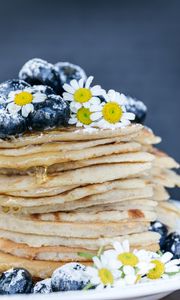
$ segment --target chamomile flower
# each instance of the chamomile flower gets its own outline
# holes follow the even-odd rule
[[[104,92],[100,85],[96,85],[92,87],[91,88],[91,84],[92,82],[94,77],[90,75],[85,82],[83,78],[78,81],[74,79],[70,81],[70,84],[64,84],[62,88],[66,91],[63,93],[63,99],[67,101],[73,102],[73,106],[77,106],[77,110],[79,108],[86,103],[100,103],[100,99],[96,96],[101,96]]]
[[[105,253],[98,258],[97,256],[93,257],[94,266],[92,267],[87,267],[87,273],[89,277],[90,281],[91,284],[95,286],[99,289],[106,287],[112,287],[115,283],[116,279],[121,277],[121,271],[117,269],[112,267],[111,263]]]
[[[126,240],[121,243],[117,242],[115,242],[113,243],[114,249],[115,249],[114,254],[117,261],[117,262],[123,266],[128,266],[135,267],[139,263],[139,259],[137,255],[132,252],[130,252],[130,248],[128,240]]]
[[[32,104],[37,103],[43,102],[45,101],[47,97],[45,94],[38,92],[33,93],[33,89],[29,88],[25,88],[24,90],[11,91],[8,96],[6,103],[8,103],[6,107],[10,114],[15,115],[16,115],[20,110],[23,117],[27,117],[29,114],[29,113],[34,111],[34,105]]]
[[[125,104],[127,103],[127,99],[126,99],[125,95],[119,93],[113,90],[109,90],[108,93],[103,95],[105,101],[98,104],[91,105],[90,110],[92,112],[91,116],[91,120],[97,124],[97,127],[104,128],[108,128],[112,129],[117,128],[124,127],[130,124],[130,121],[135,119],[135,115],[132,113],[126,112]]]
[[[180,260],[179,259],[175,259],[171,260],[173,256],[173,254],[169,252],[166,252],[161,256],[151,260],[151,263],[154,264],[154,267],[148,272],[147,277],[150,279],[154,279],[165,278],[172,273],[177,273],[180,271],[180,267],[178,265],[180,264]]]
[[[66,92],[63,93],[63,99],[66,101],[70,101],[71,119],[70,117],[69,124],[76,124],[77,127],[82,126],[86,127],[87,126],[92,125],[90,106],[93,105],[99,105],[101,101],[99,97],[97,97],[105,93],[103,89],[98,85],[91,87],[91,85],[93,78],[91,75],[90,78],[89,76],[85,82],[82,78],[78,81],[74,79],[69,83],[71,84],[64,84],[63,87]]]

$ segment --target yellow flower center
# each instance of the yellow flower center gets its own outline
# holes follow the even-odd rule
[[[163,263],[161,261],[157,260],[152,260],[151,263],[155,264],[155,267],[149,271],[149,273],[147,275],[148,278],[151,279],[157,279],[162,278],[160,277],[164,274],[165,270],[165,267]]]
[[[139,261],[138,257],[134,254],[129,252],[125,252],[120,254],[119,254],[117,258],[123,265],[128,265],[133,267],[136,266]]]
[[[87,108],[82,108],[84,107],[80,108],[77,112],[77,118],[81,123],[86,125],[90,125],[92,122],[90,118],[91,113],[89,109]]]
[[[20,105],[18,106],[23,106],[32,102],[33,98],[33,95],[31,93],[27,92],[21,92],[16,95],[15,96],[14,100],[15,104]]]
[[[112,274],[111,271],[107,270],[109,269],[103,268],[101,270],[100,268],[98,274],[101,280],[101,281],[105,286],[109,284],[112,285],[114,283],[114,279]]]
[[[77,90],[76,91],[74,94],[74,99],[76,102],[83,103],[87,102],[92,98],[92,94],[90,90],[86,88],[81,88]]]
[[[110,123],[114,124],[119,122],[123,114],[123,112],[121,106],[115,102],[109,102],[105,104],[103,108],[102,114],[103,114],[104,119]]]

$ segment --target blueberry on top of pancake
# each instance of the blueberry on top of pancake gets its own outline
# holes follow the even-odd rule
[[[60,93],[61,91],[61,84],[58,71],[55,69],[54,65],[44,60],[37,58],[33,58],[25,63],[23,67],[21,69],[19,73],[19,78],[25,81],[31,85],[45,85],[49,86],[53,89],[55,93]]]
[[[87,77],[85,72],[80,66],[67,62],[59,62],[55,64],[55,67],[57,71],[58,71],[61,84],[61,92],[63,92],[64,91],[63,86],[66,83],[70,84],[70,81],[74,79],[78,81],[81,79],[86,80]]]

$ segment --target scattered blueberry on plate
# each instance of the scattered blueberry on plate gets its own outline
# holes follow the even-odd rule
[[[127,111],[135,114],[135,120],[133,122],[139,123],[143,124],[145,120],[147,112],[147,108],[143,102],[138,100],[136,100],[130,97],[128,97],[128,101],[126,105],[125,106]]]
[[[53,291],[57,292],[58,291],[66,291],[77,290],[81,290],[87,285],[89,281],[88,278],[86,278],[85,274],[86,268],[84,265],[77,263],[68,263],[55,270],[52,276],[52,287]]]
[[[31,292],[32,284],[32,278],[30,274],[27,270],[18,268],[13,268],[15,269],[11,269],[1,274],[0,281],[0,295],[4,295],[11,294],[11,295],[16,294],[26,294]]]
[[[49,86],[53,89],[55,93],[60,93],[61,91],[61,84],[58,71],[55,69],[54,65],[49,63],[46,61],[38,58],[34,58],[26,62],[19,72],[19,78],[25,81],[31,85],[45,85]]]
[[[51,278],[47,278],[47,279],[42,280],[36,283],[32,289],[32,293],[36,294],[39,293],[44,294],[48,294],[52,292]]]
[[[159,233],[161,237],[160,240],[160,248],[162,248],[165,242],[166,236],[167,238],[168,231],[167,227],[164,223],[163,225],[160,221],[153,221],[155,222],[151,222],[151,224],[149,228],[149,231],[153,231]]]
[[[176,232],[173,232],[169,234],[166,239],[164,244],[163,249],[165,251],[169,251],[169,252],[173,253],[174,257],[175,258],[180,259],[180,234]]]
[[[85,72],[80,66],[67,62],[59,62],[55,64],[55,67],[59,74],[59,76],[61,83],[61,93],[64,91],[62,86],[66,83],[70,84],[70,81],[74,79],[78,81],[79,80],[82,78],[82,79],[86,80],[87,77]]]

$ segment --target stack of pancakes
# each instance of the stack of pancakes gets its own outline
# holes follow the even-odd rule
[[[170,168],[177,168],[178,164],[171,158],[156,149],[152,145],[160,142],[160,138],[155,136],[152,131],[139,124],[134,124],[124,128],[109,130],[67,128],[41,133],[29,134],[10,140],[0,140],[0,272],[15,266],[27,268],[36,277],[44,278],[50,276],[54,269],[68,261],[81,261],[88,264],[88,256],[84,257],[81,252],[96,254],[100,247],[109,248],[113,240],[120,241],[128,238],[133,248],[143,248],[155,251],[159,249],[159,234],[148,230],[150,223],[156,220],[158,208],[170,197],[164,187],[173,187],[180,184],[179,176]]]

